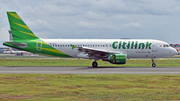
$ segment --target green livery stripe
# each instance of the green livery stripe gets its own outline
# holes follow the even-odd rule
[[[55,55],[58,55],[67,57],[71,57],[68,55],[67,55],[64,53],[50,46],[48,46],[48,44],[43,41],[42,42],[42,47],[43,45],[42,50],[45,51],[49,51],[47,52]]]
[[[48,44],[43,41],[42,44],[48,46]]]
[[[16,14],[14,13],[16,12],[8,12],[9,14],[15,18],[19,19],[20,20],[22,19]]]
[[[36,37],[34,34],[22,31],[19,32],[21,32],[28,35]]]
[[[46,55],[50,56],[65,57],[72,57],[68,55],[50,46],[43,44],[42,45],[42,50],[41,51],[37,51],[37,47],[36,44],[38,43],[33,41],[35,40],[31,41],[33,40],[27,42],[23,41],[19,42],[17,41],[15,42],[22,43],[27,43],[28,45],[28,47],[24,48],[22,48],[16,45],[11,44],[4,42],[3,44],[7,46],[22,50],[28,51],[33,53]]]
[[[14,22],[15,24],[28,30],[31,30],[25,25],[19,24]]]
[[[44,48],[41,49],[44,50],[51,52],[60,54],[64,54],[65,56],[65,53],[61,52],[56,49]]]

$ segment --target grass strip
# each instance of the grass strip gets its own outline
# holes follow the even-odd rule
[[[80,59],[81,60],[73,59],[0,59],[0,66],[93,66],[91,65],[94,60]],[[123,65],[112,64],[108,62],[102,61],[100,60],[96,62],[98,62],[98,66],[105,67],[151,67],[152,63],[151,60],[147,59],[142,60],[142,59],[135,59],[131,60],[127,60],[127,63]],[[179,67],[180,65],[180,59],[169,59],[167,60],[155,60],[156,66],[159,67]]]
[[[180,100],[180,75],[148,75],[126,74],[106,74],[86,75],[64,74],[0,74],[0,100],[25,100],[32,101],[36,100],[36,101],[40,100],[47,101],[51,100],[56,101],[63,100],[67,101],[76,100],[86,101],[95,100],[99,101],[104,100],[108,101],[121,100]]]

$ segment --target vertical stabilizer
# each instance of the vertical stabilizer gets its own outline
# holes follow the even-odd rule
[[[11,30],[13,38],[14,41],[19,40],[27,40],[40,39],[35,35],[34,34],[23,21],[17,14],[16,12],[7,12],[8,17]]]

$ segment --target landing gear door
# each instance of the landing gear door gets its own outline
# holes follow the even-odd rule
[[[42,51],[42,41],[37,41],[37,43],[36,47],[37,51]]]
[[[153,42],[152,47],[152,52],[158,52],[158,49],[157,42]]]

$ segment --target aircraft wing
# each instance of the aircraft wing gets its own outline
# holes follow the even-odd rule
[[[87,47],[76,47],[80,49],[77,50],[82,51],[84,51],[86,53],[102,53],[107,54],[116,53],[118,52],[111,51],[100,49],[91,48]]]
[[[79,54],[77,54],[77,57],[84,58],[88,57],[87,58],[93,57],[91,58],[104,58],[109,56],[109,54],[121,53],[119,52],[114,51],[110,51],[103,49],[99,49],[87,47],[75,47],[78,48],[79,52]]]

